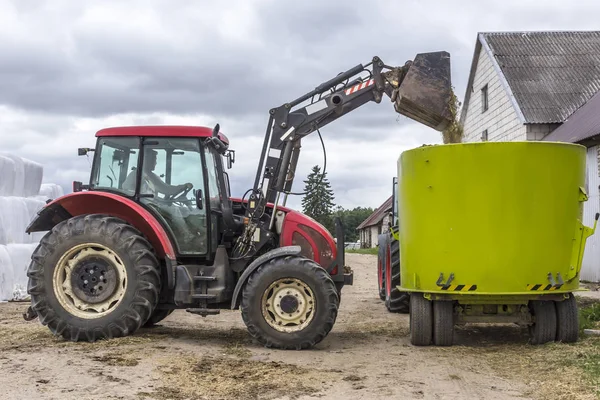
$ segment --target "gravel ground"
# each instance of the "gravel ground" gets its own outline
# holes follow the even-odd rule
[[[133,336],[90,344],[65,342],[52,336],[37,320],[26,322],[21,317],[27,303],[0,303],[0,397],[8,399],[255,399],[391,399],[593,399],[593,390],[578,367],[552,363],[552,355],[577,350],[576,346],[553,344],[546,346],[529,346],[527,331],[512,325],[490,326],[467,326],[456,330],[456,345],[450,348],[416,347],[410,345],[408,337],[408,315],[388,313],[377,295],[375,257],[370,255],[348,254],[347,263],[355,272],[355,285],[344,288],[338,320],[329,336],[312,351],[280,351],[263,348],[250,340],[238,311],[222,311],[220,315],[204,318],[181,311],[175,312],[155,328],[141,330]]]

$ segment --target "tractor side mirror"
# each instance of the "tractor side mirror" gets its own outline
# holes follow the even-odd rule
[[[227,165],[228,169],[231,169],[235,160],[235,151],[231,150],[228,150],[227,157]]]
[[[197,189],[195,193],[195,199],[197,208],[201,210],[203,209],[203,199],[202,191],[201,189]]]
[[[87,190],[89,189],[89,185],[85,185],[80,181],[73,181],[72,184],[72,191],[75,192],[80,192],[83,190]]]
[[[88,152],[92,152],[96,149],[88,148],[78,148],[78,155],[81,156],[87,155]]]

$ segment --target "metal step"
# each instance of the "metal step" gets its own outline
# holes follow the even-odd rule
[[[205,276],[197,275],[199,276],[194,276],[193,279],[195,281],[215,281],[218,279],[214,276]]]
[[[216,299],[216,296],[211,294],[192,294],[192,298],[198,300],[211,300]]]
[[[191,309],[186,309],[186,311],[193,314],[197,314],[203,316],[220,314],[220,309],[216,309],[198,308],[189,308]]]

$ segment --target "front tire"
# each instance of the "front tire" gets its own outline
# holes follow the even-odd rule
[[[103,215],[84,215],[71,218],[60,223],[44,236],[33,254],[27,274],[29,278],[28,292],[31,296],[32,308],[39,317],[41,323],[49,328],[54,335],[73,341],[84,341],[93,342],[100,339],[120,337],[132,334],[148,321],[158,302],[160,283],[159,264],[150,244],[139,231],[121,219]]]
[[[314,261],[303,257],[295,256],[274,258],[261,266],[251,274],[243,290],[241,305],[241,314],[251,336],[267,348],[292,349],[298,350],[312,348],[326,337],[333,327],[338,313],[339,299],[335,284],[327,272]]]

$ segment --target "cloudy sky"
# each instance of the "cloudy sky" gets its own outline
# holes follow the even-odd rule
[[[485,1],[371,0],[368,6],[355,0],[338,1],[330,0],[277,1],[273,0],[229,0],[218,5],[216,1],[185,0],[75,1],[0,0],[0,152],[10,152],[44,164],[44,182],[59,183],[68,191],[73,180],[87,181],[90,165],[86,157],[77,157],[77,147],[94,146],[96,131],[109,126],[147,124],[221,125],[236,151],[236,164],[230,173],[234,194],[239,195],[251,187],[256,168],[270,108],[294,99],[342,71],[379,56],[389,65],[401,65],[420,52],[445,50],[451,53],[453,85],[462,101],[477,32],[527,30],[596,30],[600,6],[596,1],[580,1],[571,5],[564,1]],[[321,129],[327,150],[327,172],[338,204],[347,208],[357,206],[376,207],[389,196],[400,152],[423,144],[441,143],[440,133],[396,114],[387,96],[381,104],[370,103]],[[321,147],[317,134],[305,138],[294,189],[301,192],[304,178],[314,164],[324,165]],[[295,196],[288,204],[298,207],[301,199]]]

